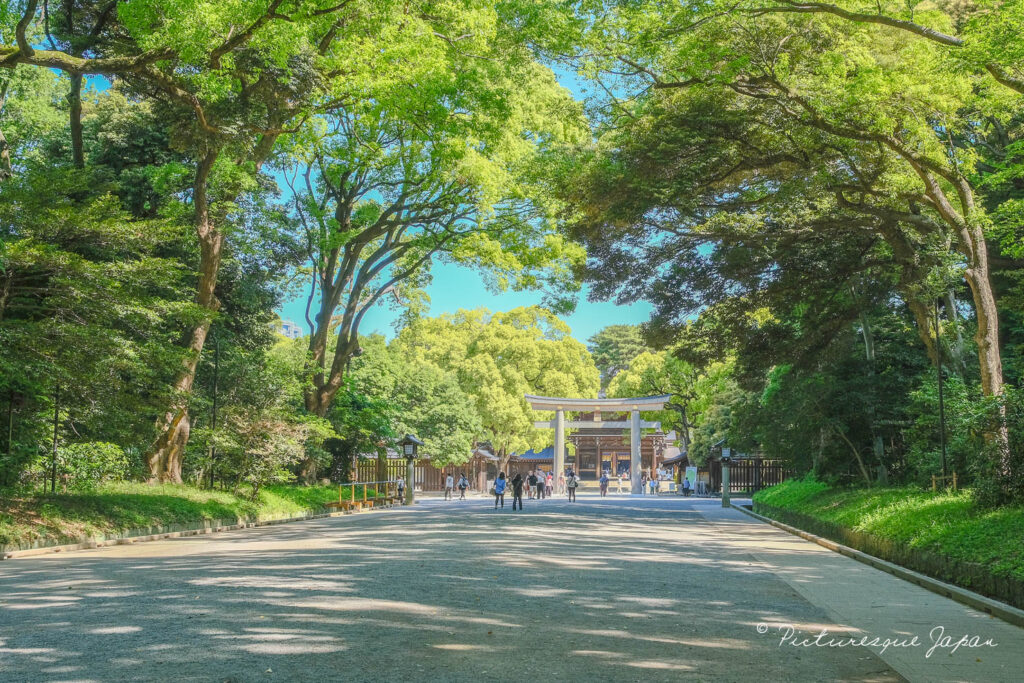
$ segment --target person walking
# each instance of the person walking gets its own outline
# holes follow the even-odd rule
[[[561,494],[565,493],[565,473],[561,471],[558,476],[557,485],[557,494],[561,495]]]
[[[656,477],[652,476],[648,482],[650,491],[650,495],[655,496],[657,492],[658,481]]]
[[[405,505],[405,483],[404,478],[399,477],[397,481],[397,487],[398,497],[402,504]]]
[[[688,477],[683,479],[682,489],[684,497],[689,497],[691,492],[690,482]]]
[[[446,500],[451,500],[453,495],[454,487],[454,477],[450,472],[446,477],[445,481],[444,498]]]
[[[464,500],[466,496],[465,496],[469,483],[465,473],[461,473],[457,486],[460,491],[460,500]]]
[[[617,493],[620,494],[623,492],[624,474],[620,472],[617,478]]]
[[[607,471],[603,471],[601,477],[599,478],[600,490],[600,496],[605,497],[607,496],[608,487],[609,481],[609,477]]]
[[[504,495],[507,487],[507,483],[505,473],[501,472],[494,484],[493,489],[495,496],[495,509],[498,509],[499,505],[503,508],[504,504]]]
[[[579,481],[573,470],[569,470],[566,482],[566,486],[568,493],[568,498],[569,502],[576,502],[576,490],[579,485]]]
[[[641,472],[641,493],[646,494],[647,482],[648,477],[646,472]]]
[[[546,482],[546,476],[544,472],[538,469],[538,474],[536,482],[536,498],[539,500],[543,499],[545,490]]]
[[[528,489],[527,493],[529,499],[533,499],[538,479],[537,475],[534,470],[529,470],[527,479]]]
[[[553,482],[554,478],[552,473],[548,472],[546,476],[545,487],[545,498],[551,498],[553,491]]]
[[[515,511],[517,508],[516,506],[518,501],[518,509],[521,511],[523,508],[522,492],[523,493],[524,480],[521,473],[517,472],[511,481],[513,496],[512,510]]]

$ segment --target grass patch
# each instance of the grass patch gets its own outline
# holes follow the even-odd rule
[[[811,478],[788,481],[755,494],[754,502],[788,510],[914,548],[959,560],[984,565],[993,575],[1024,579],[1024,508],[1019,506],[987,509],[976,506],[969,491],[936,493],[915,487],[863,488],[832,488]]]
[[[9,497],[0,492],[0,547],[21,545],[42,539],[63,543],[145,527],[196,523],[213,519],[232,520],[242,517],[259,518],[296,514],[323,508],[324,504],[338,498],[337,486],[267,486],[255,501],[223,491],[211,491],[183,485],[150,485],[134,483],[105,484],[94,491]],[[361,498],[362,488],[357,486],[357,496]]]

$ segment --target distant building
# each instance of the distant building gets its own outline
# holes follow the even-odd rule
[[[279,333],[290,339],[297,339],[303,336],[303,329],[296,323],[289,320],[283,320],[279,329]]]

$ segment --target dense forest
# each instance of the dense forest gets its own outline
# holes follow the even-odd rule
[[[475,444],[487,443],[500,456],[551,443],[522,399],[524,393],[573,396],[673,394],[660,418],[698,463],[720,440],[843,484],[922,483],[944,469],[958,472],[987,506],[1024,500],[1024,247],[1024,1],[902,3],[759,1],[684,3],[631,2],[310,0],[211,1],[17,0],[0,5],[0,489],[68,489],[119,479],[198,484],[255,492],[268,483],[339,478],[344,464],[414,431],[438,461],[464,462]],[[493,291],[535,291],[538,306],[429,316],[431,269],[439,263],[475,269]],[[591,299],[653,303],[653,318],[642,326],[611,325],[582,344],[562,321],[586,283]],[[295,341],[279,335],[277,309],[298,296],[304,301],[307,335]],[[363,319],[377,305],[401,310],[393,339],[365,334]],[[585,84],[584,102],[561,83]]]

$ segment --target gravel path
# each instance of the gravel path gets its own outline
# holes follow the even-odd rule
[[[219,534],[0,562],[0,681],[126,680],[269,681],[531,680],[536,678],[639,681],[693,679],[741,681],[904,680],[891,665],[867,648],[780,648],[774,625],[789,624],[812,635],[822,629],[852,633],[857,624],[836,624],[833,607],[801,590],[792,559],[806,564],[822,549],[793,538],[759,523],[734,519],[712,501],[581,496],[579,503],[527,501],[526,512],[494,511],[487,500],[427,501],[412,507]],[[774,539],[785,546],[778,563],[760,556]],[[865,567],[885,581],[898,580]],[[956,653],[973,661],[976,652]],[[759,634],[762,622],[773,630]]]

